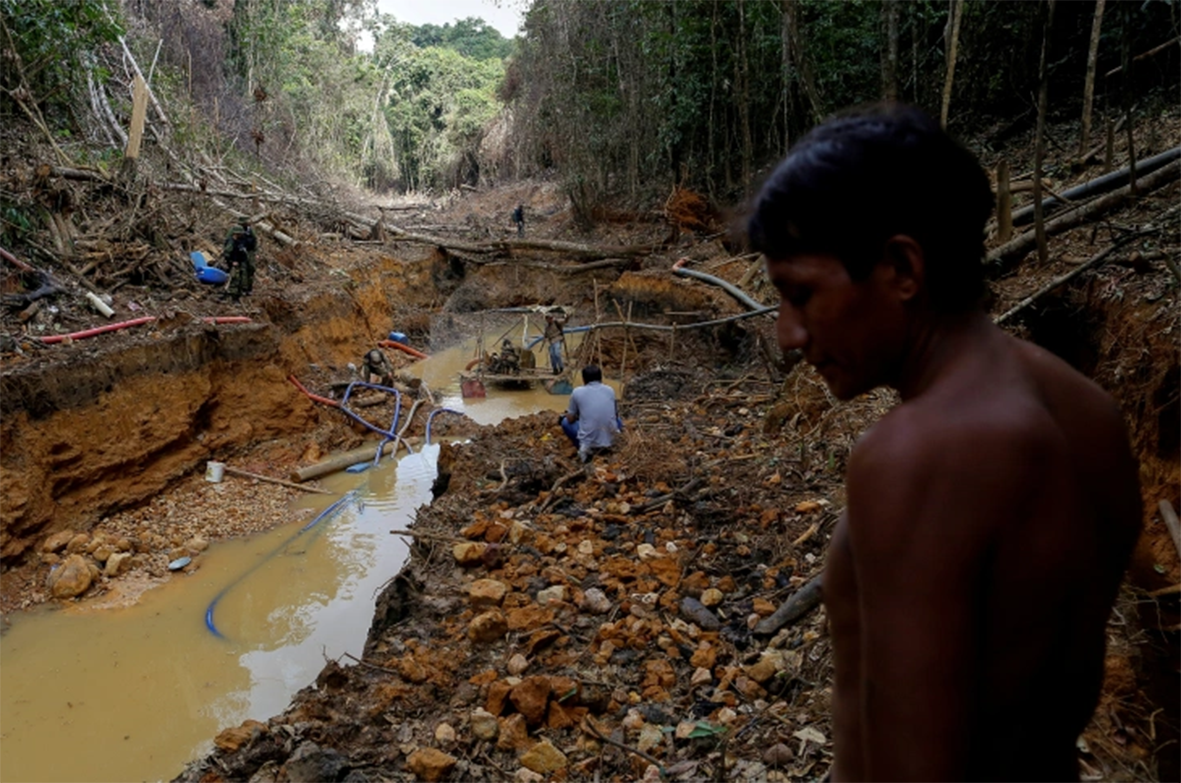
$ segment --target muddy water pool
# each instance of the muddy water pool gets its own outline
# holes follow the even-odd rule
[[[356,496],[311,528],[303,529],[336,499],[328,495],[301,497],[292,502],[290,520],[264,535],[214,544],[199,560],[199,567],[143,594],[136,606],[94,610],[85,603],[16,615],[0,640],[0,781],[120,781],[167,780],[178,774],[187,761],[207,751],[219,730],[251,718],[263,720],[283,711],[296,691],[312,683],[327,659],[361,654],[378,591],[402,567],[407,551],[405,540],[388,532],[411,524],[415,509],[429,501],[438,448],[436,444],[357,474],[339,473],[321,482],[341,495],[354,490]],[[471,350],[453,349],[419,364],[415,369],[428,384],[445,395],[444,405],[485,424],[541,410],[563,411],[569,399],[540,390],[501,392],[491,389],[486,399],[463,401],[455,379]],[[407,434],[421,434],[421,416]]]

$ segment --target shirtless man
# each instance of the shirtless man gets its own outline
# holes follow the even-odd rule
[[[1105,625],[1141,524],[1138,472],[1120,413],[1106,393],[1058,358],[997,328],[981,308],[983,229],[992,201],[988,180],[975,158],[916,109],[880,107],[833,119],[801,140],[762,188],[749,220],[750,239],[766,256],[768,274],[781,295],[777,332],[782,349],[800,349],[837,397],[847,400],[881,385],[897,389],[903,401],[859,440],[848,462],[846,515],[837,524],[828,554],[824,590],[834,655],[834,780],[1079,780],[1075,743],[1096,705],[1103,674]]]

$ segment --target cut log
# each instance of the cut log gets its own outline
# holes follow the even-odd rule
[[[1090,220],[1120,204],[1131,195],[1130,185],[1120,189],[1070,211],[1064,213],[1046,223],[1045,228],[1047,235],[1057,234]],[[993,249],[987,255],[986,264],[1002,264],[1007,261],[1025,254],[1036,244],[1035,232],[1028,231]],[[1173,162],[1145,177],[1138,184],[1138,190],[1143,193],[1152,191],[1173,181],[1181,174],[1181,160]]]
[[[314,465],[298,468],[292,471],[289,478],[294,482],[305,481],[342,470],[351,465],[373,459],[376,453],[376,443],[368,446],[336,454]],[[383,456],[394,451],[394,441],[385,442],[382,451]],[[414,437],[405,439],[398,444],[406,443],[414,445],[421,442],[421,438]]]

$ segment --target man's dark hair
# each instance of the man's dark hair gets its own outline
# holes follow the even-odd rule
[[[602,371],[600,367],[596,365],[589,365],[584,367],[581,374],[584,384],[588,384],[594,382],[601,382],[602,378]]]
[[[826,253],[839,257],[853,280],[863,280],[881,258],[884,240],[900,234],[911,236],[924,250],[926,284],[931,309],[947,312],[963,311],[979,304],[983,294],[984,224],[992,210],[993,199],[989,180],[974,155],[950,137],[930,116],[913,107],[895,104],[874,106],[839,115],[812,130],[798,142],[760,189],[746,227],[752,248],[775,260],[802,253]]]

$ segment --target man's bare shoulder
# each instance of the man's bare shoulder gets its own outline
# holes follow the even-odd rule
[[[1064,459],[1066,444],[1050,416],[1039,405],[1016,394],[989,402],[967,400],[953,409],[937,400],[905,402],[885,417],[857,443],[848,465],[849,521],[852,536],[875,549],[891,548],[901,541],[899,531],[939,530],[954,518],[966,556],[1011,516],[1012,509],[1023,507],[1043,480],[1047,470]]]

